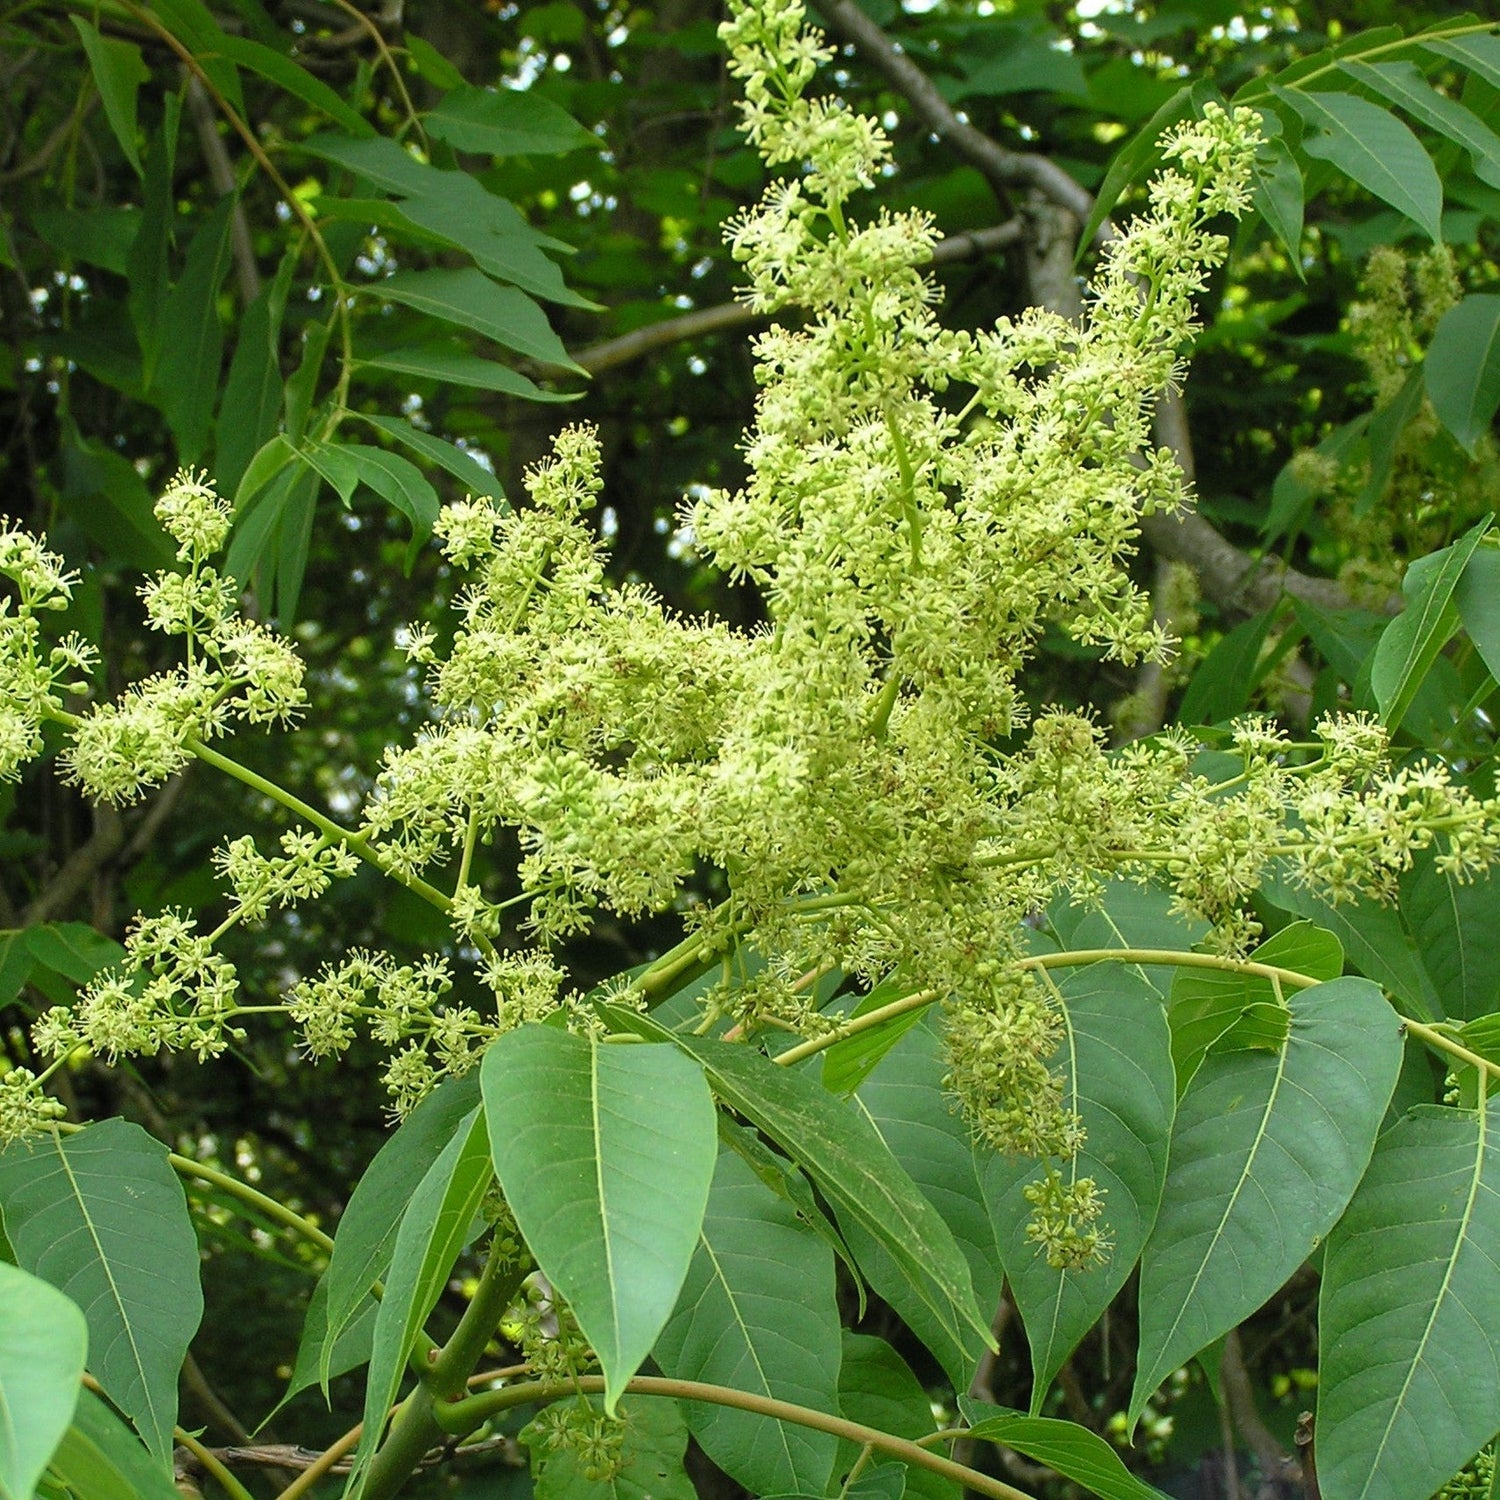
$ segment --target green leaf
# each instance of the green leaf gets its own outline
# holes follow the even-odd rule
[[[51,1459],[48,1471],[80,1500],[182,1500],[169,1475],[96,1393],[83,1387],[77,1391],[77,1404],[73,1419]]]
[[[1109,1443],[1086,1428],[1062,1419],[1037,1417],[962,1396],[957,1405],[971,1423],[970,1437],[999,1443],[1049,1467],[1106,1500],[1168,1500],[1159,1490],[1132,1475]]]
[[[880,1025],[854,1034],[828,1048],[823,1054],[822,1071],[823,1084],[832,1094],[847,1095],[858,1088],[905,1033],[921,1020],[924,1009],[914,1006]],[[909,987],[893,981],[887,981],[873,988],[849,1013],[849,1019],[858,1019],[909,994]]]
[[[1265,220],[1287,252],[1289,263],[1300,280],[1306,280],[1302,265],[1301,243],[1304,219],[1304,187],[1302,174],[1286,145],[1280,138],[1271,138],[1261,144],[1253,165],[1253,207]]]
[[[358,360],[355,373],[368,369],[387,371],[438,382],[500,392],[543,403],[577,401],[579,393],[560,393],[545,391],[527,377],[496,362],[438,345],[406,346],[377,356]]]
[[[146,161],[140,225],[127,259],[128,307],[141,350],[142,382],[147,387],[152,385],[163,339],[163,313],[168,291],[168,255],[176,212],[173,185],[176,144],[181,112],[181,97],[174,93],[166,96],[162,125],[154,135]]]
[[[287,56],[251,39],[225,34],[217,49],[233,63],[250,69],[288,93],[327,115],[344,129],[358,138],[376,135],[375,128],[351,107],[331,88]]]
[[[535,300],[513,287],[503,287],[473,267],[456,270],[404,271],[357,288],[372,295],[398,303],[488,337],[503,346],[547,364],[586,374],[572,361]]]
[[[301,358],[296,369],[284,383],[285,436],[294,445],[302,440],[315,396],[325,353],[332,331],[334,318],[330,317],[326,322],[312,322],[303,330]]]
[[[417,35],[409,33],[403,38],[412,63],[421,77],[439,89],[446,90],[461,86],[466,82],[461,73],[433,46]]]
[[[840,1362],[840,1329],[832,1250],[728,1147],[719,1153],[700,1237],[674,1312],[656,1341],[654,1356],[666,1376],[723,1385],[826,1412],[836,1409]],[[689,1402],[686,1412],[690,1429],[710,1458],[740,1484],[757,1494],[800,1488],[822,1495],[832,1470],[837,1443],[831,1436],[725,1407]]]
[[[1385,492],[1395,460],[1398,443],[1409,421],[1420,410],[1424,391],[1424,376],[1421,367],[1411,370],[1395,397],[1372,415],[1368,428],[1369,477],[1354,506],[1354,515],[1361,518],[1369,514]]]
[[[235,495],[252,459],[276,433],[284,388],[279,356],[281,327],[296,261],[294,253],[284,256],[274,280],[262,289],[244,312],[232,355],[216,430],[215,474],[217,491],[227,498]]]
[[[1474,456],[1479,438],[1488,432],[1500,401],[1500,295],[1468,295],[1444,314],[1431,340],[1423,366],[1428,397],[1437,416],[1470,455]]]
[[[244,100],[237,71],[224,55],[230,40],[202,0],[152,0],[153,9],[175,36],[192,50],[199,64],[242,119],[247,118]]]
[[[1493,678],[1500,682],[1500,547],[1485,544],[1472,553],[1453,596],[1463,627]]]
[[[86,923],[67,922],[43,925],[29,930],[29,951],[33,960],[79,987],[87,983],[102,969],[123,959],[126,951],[122,945],[98,932]]]
[[[363,1418],[364,1430],[345,1500],[358,1500],[374,1452],[418,1334],[437,1301],[464,1246],[493,1177],[482,1109],[476,1105],[459,1125],[402,1208],[383,1297],[376,1312]]]
[[[277,433],[268,439],[253,455],[241,475],[233,497],[237,526],[249,511],[252,503],[263,490],[290,465],[299,461],[299,454],[283,434]],[[247,577],[229,565],[232,573],[238,578]]]
[[[1442,186],[1435,166],[1411,130],[1386,109],[1353,94],[1334,92],[1307,93],[1271,85],[1276,98],[1297,113],[1312,129],[1301,144],[1308,155],[1331,163],[1377,197],[1414,221],[1436,243],[1441,243]]]
[[[1416,65],[1409,61],[1369,64],[1348,60],[1339,62],[1339,67],[1357,81],[1388,99],[1417,120],[1460,145],[1470,153],[1477,170],[1490,181],[1500,172],[1500,137],[1467,108],[1433,89]]]
[[[0,1495],[27,1500],[72,1420],[85,1364],[88,1334],[82,1313],[65,1295],[23,1270],[0,1262]]]
[[[985,1344],[990,1344],[989,1321],[976,1305],[969,1268],[948,1227],[865,1118],[848,1105],[832,1097],[810,1073],[777,1066],[751,1047],[667,1032],[648,1016],[619,1011],[614,1018],[640,1035],[671,1042],[702,1064],[719,1099],[744,1116],[805,1170],[836,1210],[867,1230],[890,1253],[923,1302],[956,1341],[963,1323],[981,1332]]]
[[[1162,160],[1161,137],[1172,126],[1201,114],[1203,105],[1210,100],[1223,101],[1218,89],[1207,79],[1184,85],[1161,105],[1150,118],[1115,156],[1095,196],[1094,206],[1079,235],[1077,255],[1078,260],[1089,250],[1099,229],[1129,185],[1149,174]]]
[[[337,451],[353,466],[359,480],[407,518],[411,528],[411,546],[413,550],[424,544],[430,536],[440,509],[437,493],[416,467],[401,456],[371,445],[361,444],[340,444]]]
[[[1131,1424],[1163,1379],[1215,1338],[1246,1318],[1279,1289],[1335,1223],[1363,1175],[1401,1065],[1400,1026],[1378,987],[1364,978],[1341,978],[1290,997],[1291,1024],[1282,1052],[1236,1051],[1209,1055],[1180,1101],[1171,1143],[1169,1171],[1157,1221],[1142,1258],[1140,1354],[1130,1411]]]
[[[113,1119],[90,1125],[76,1134],[50,1136],[13,1144],[0,1153],[0,1196],[6,1232],[21,1266],[66,1293],[82,1310],[88,1323],[91,1371],[113,1402],[130,1418],[163,1468],[171,1465],[179,1370],[202,1313],[198,1248],[183,1189],[167,1160],[167,1149],[136,1125]]]
[[[495,1170],[521,1230],[545,1276],[562,1292],[602,1364],[609,1410],[652,1347],[675,1306],[698,1241],[718,1153],[713,1102],[701,1069],[672,1047],[592,1042],[552,1027],[526,1025],[501,1036],[485,1053],[481,1076]]]
[[[930,1436],[937,1430],[931,1400],[903,1358],[882,1338],[845,1332],[843,1336],[843,1358],[839,1376],[839,1408],[845,1418],[914,1442]],[[882,1459],[879,1454],[871,1454],[872,1461],[881,1467],[875,1472],[905,1472],[905,1493],[931,1500],[961,1500],[960,1488],[952,1481],[927,1469]],[[835,1473],[844,1474],[851,1468],[860,1451],[851,1441],[841,1443]]]
[[[485,89],[465,84],[452,89],[424,119],[424,127],[430,136],[447,142],[457,150],[494,156],[557,155],[585,147],[598,149],[600,141],[557,105],[531,91]]]
[[[69,16],[80,37],[111,128],[127,160],[138,176],[144,176],[137,143],[138,125],[137,107],[139,86],[151,77],[136,44],[119,38],[106,38],[93,24],[78,15]]]
[[[1321,1362],[1316,1437],[1319,1483],[1327,1500],[1425,1500],[1500,1428],[1500,1345],[1495,1328],[1500,1302],[1500,1099],[1492,1099],[1484,1112],[1419,1106],[1381,1137],[1364,1180],[1327,1246],[1320,1309]]]
[[[373,1294],[366,1293],[343,1322],[337,1336],[330,1337],[327,1318],[329,1285],[326,1271],[316,1284],[309,1302],[291,1374],[281,1398],[262,1425],[269,1425],[281,1409],[303,1391],[315,1385],[320,1386],[327,1401],[329,1380],[369,1362],[373,1347],[374,1326],[379,1304]],[[391,1226],[393,1233],[399,1224],[394,1221]]]
[[[145,570],[172,566],[175,552],[152,513],[154,502],[139,473],[126,458],[101,444],[85,441],[69,421],[65,423],[62,456],[62,490],[65,510],[102,549],[105,555],[121,564]]]
[[[1458,614],[1453,599],[1459,580],[1490,522],[1486,517],[1451,546],[1411,563],[1403,579],[1404,610],[1384,630],[1372,660],[1370,682],[1384,720],[1392,730],[1398,728],[1437,656],[1457,628]]]
[[[1398,908],[1445,1016],[1457,1020],[1475,1019],[1494,1011],[1500,998],[1500,946],[1494,939],[1500,928],[1500,877],[1490,870],[1465,882],[1439,868],[1433,851],[1422,851],[1402,879]]]
[[[627,1398],[619,1403],[619,1414],[626,1424],[622,1451],[623,1467],[610,1480],[589,1479],[582,1457],[573,1447],[538,1448],[533,1451],[534,1500],[696,1500],[697,1492],[682,1466],[689,1432],[678,1404],[672,1400]],[[521,1433],[522,1444],[528,1441],[529,1428]]]
[[[353,1190],[338,1225],[332,1254],[320,1286],[326,1285],[325,1338],[318,1351],[317,1379],[326,1392],[336,1345],[359,1314],[373,1284],[386,1275],[400,1223],[391,1206],[409,1202],[432,1163],[451,1141],[478,1099],[478,1077],[473,1073],[444,1081],[418,1105],[382,1147]]]
[[[943,1082],[944,1066],[937,1037],[930,1021],[909,1031],[891,1050],[885,1065],[863,1084],[855,1100],[886,1147],[947,1225],[968,1264],[978,1306],[994,1307],[999,1299],[1003,1270],[978,1161],[967,1126],[955,1112]],[[985,1347],[969,1326],[954,1330],[925,1300],[908,1270],[868,1228],[844,1216],[847,1234],[870,1284],[902,1317],[942,1365],[957,1389],[966,1388]]]
[[[452,443],[414,427],[408,421],[359,412],[362,419],[461,481],[470,495],[503,500],[504,494],[499,479],[468,452]]]
[[[167,298],[163,315],[169,333],[159,362],[153,389],[172,430],[183,465],[196,465],[206,445],[219,388],[223,335],[217,303],[219,290],[229,265],[236,195],[222,197],[195,234],[187,253],[182,276]]]
[[[1243,711],[1260,676],[1258,669],[1265,640],[1280,611],[1274,607],[1239,623],[1215,645],[1196,670],[1179,707],[1177,721],[1181,724],[1220,723]]]
[[[1155,1220],[1167,1172],[1168,1144],[1175,1105],[1169,1035],[1160,996],[1136,972],[1111,962],[1076,970],[1061,985],[1066,1025],[1056,1063],[1066,1078],[1065,1106],[1079,1113],[1087,1135],[1077,1160],[1061,1168],[1070,1179],[1090,1177],[1105,1191],[1105,1220],[1114,1245],[1107,1264],[1081,1271],[1056,1271],[1026,1232],[1033,1214],[1023,1191],[1039,1174],[1037,1162],[989,1154],[983,1181],[1008,1279],[1029,1340],[1033,1370],[1032,1409],[1038,1411],[1052,1381],[1086,1333],[1099,1320],[1131,1272]]]
[[[39,235],[53,251],[122,276],[126,275],[130,249],[140,231],[143,216],[141,208],[133,206],[111,206],[88,210],[61,208],[37,209],[29,216]]]
[[[1172,1034],[1172,1054],[1179,1097],[1211,1049],[1227,1050],[1253,1048],[1278,1051],[1286,1036],[1287,1014],[1270,978],[1246,973],[1183,967],[1173,984],[1169,1017]],[[1292,971],[1327,983],[1343,973],[1343,949],[1335,935],[1307,921],[1291,924],[1258,947],[1250,956],[1255,962]]]

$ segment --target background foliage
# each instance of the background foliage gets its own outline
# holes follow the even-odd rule
[[[761,166],[735,133],[714,7],[687,0],[658,5],[415,3],[368,14],[338,3],[12,4],[0,24],[0,308],[8,360],[0,385],[4,509],[49,536],[85,580],[64,624],[103,641],[110,690],[158,662],[134,594],[137,571],[172,561],[150,505],[178,464],[203,465],[237,506],[229,563],[314,668],[307,728],[236,751],[334,811],[352,807],[419,710],[400,634],[446,577],[428,536],[441,499],[509,493],[561,423],[585,415],[602,429],[612,566],[687,610],[755,624],[757,601],[698,563],[675,518],[684,488],[734,482],[754,385],[721,225],[760,191]],[[1079,1107],[1110,1190],[1117,1258],[1087,1289],[1018,1271],[1015,1170],[976,1158],[938,1088],[941,1065],[926,1024],[827,1055],[822,1079],[860,1105],[947,1225],[1001,1348],[946,1320],[812,1159],[809,1182],[745,1132],[704,1176],[705,1233],[654,1359],[662,1371],[743,1386],[767,1344],[797,1331],[777,1393],[915,1438],[965,1401],[979,1463],[1040,1494],[1071,1461],[983,1403],[1069,1419],[1117,1444],[1144,1418],[1120,1464],[1175,1494],[1229,1494],[1228,1469],[1266,1493],[1299,1494],[1297,1416],[1322,1399],[1347,1416],[1318,1457],[1326,1493],[1424,1497],[1500,1427],[1499,1291],[1465,1247],[1495,1240],[1495,1145],[1476,1073],[1445,1080],[1469,1115],[1440,1111],[1444,1071],[1418,1042],[1367,1028],[1372,986],[1484,1057],[1500,1059],[1495,882],[1459,886],[1420,857],[1392,905],[1329,906],[1284,881],[1262,891],[1263,962],[1325,981],[1315,1007],[1292,997],[1289,1041],[1264,1045],[1269,983],[1189,969],[1078,970],[1064,983],[1081,1053],[1119,1054]],[[1257,209],[1211,293],[1178,427],[1158,432],[1195,465],[1201,525],[1153,522],[1137,566],[1184,651],[1171,670],[1131,672],[1057,638],[1024,684],[1032,703],[1095,707],[1122,738],[1266,707],[1296,729],[1335,703],[1380,711],[1405,756],[1431,750],[1492,795],[1500,578],[1483,519],[1494,505],[1500,183],[1500,41],[1486,22],[1406,5],[1244,7],[1227,0],[1111,7],[829,4],[845,97],[888,121],[898,153],[880,201],[928,209],[951,244],[939,266],[951,321],[976,328],[1034,302],[1075,310],[1074,254],[1145,179],[1158,131],[1217,93],[1267,112]],[[165,1148],[204,1167],[185,1198],[201,1248],[205,1317],[190,1346],[179,1421],[219,1447],[278,1438],[318,1447],[380,1404],[344,1373],[376,1336],[375,1372],[395,1390],[405,1347],[380,1352],[368,1282],[388,1268],[449,1329],[475,1288],[449,1276],[488,1145],[451,1096],[387,1138],[373,1055],[347,1059],[336,1087],[272,1032],[213,1069],[179,1058],[68,1073],[63,1102],[95,1126],[56,1151],[86,1186],[88,1141],[128,1153],[145,1194],[182,1197]],[[26,1023],[114,958],[130,912],[214,901],[207,854],[225,830],[278,831],[273,805],[196,767],[127,813],[89,807],[45,772],[3,790],[0,986],[9,1063],[29,1063]],[[816,1493],[851,1461],[834,1436],[649,1402],[634,1466],[688,1459],[699,1492]],[[246,983],[273,999],[339,947],[439,948],[451,940],[441,916],[369,872],[232,951]],[[170,1449],[176,1360],[198,1320],[179,1298],[137,1351],[135,1312],[184,1243],[105,1252],[128,1372],[89,1367],[159,1459]],[[1420,1338],[1424,1317],[1461,1373],[1464,1405],[1442,1429],[1446,1386],[1418,1359],[1412,1400],[1432,1453],[1401,1450],[1364,1385],[1381,1355],[1368,1300]],[[1199,933],[1130,887],[1093,914],[1054,910],[1037,950],[1191,947]],[[101,1264],[56,1265],[65,1232],[25,1213],[0,1161],[0,1196],[14,1261],[84,1305]],[[659,955],[679,934],[658,920],[597,928],[566,955],[581,989]],[[1246,1274],[1217,1238],[1242,1209],[1194,1170],[1229,1159],[1271,1211],[1282,1244]],[[516,1464],[515,1422],[449,1486],[582,1493],[561,1457],[532,1477]],[[340,1248],[324,1277],[325,1254],[214,1183],[220,1168],[332,1230]],[[52,1469],[65,1484],[113,1418],[86,1394]],[[1231,1118],[1221,1100],[1266,1085],[1271,1057],[1308,1102]],[[745,1246],[800,1235],[801,1278],[769,1277]],[[423,1192],[448,1215],[391,1226],[377,1205]],[[297,1337],[313,1285],[328,1336],[309,1368]],[[53,1209],[117,1228],[106,1185]],[[1359,1274],[1371,1243],[1404,1280],[1395,1302]],[[0,1265],[0,1312],[32,1306],[36,1284]],[[1329,1055],[1360,1076],[1349,1110],[1330,1105]],[[908,1490],[953,1494],[951,1482],[912,1469]],[[1457,1230],[1437,1210],[1467,1192],[1473,1213]],[[733,1321],[745,1344],[693,1353]],[[0,1491],[27,1490],[24,1451]],[[59,1389],[78,1373],[59,1334]],[[627,1469],[616,1490],[663,1493]],[[1358,1115],[1385,1088],[1391,1114]]]

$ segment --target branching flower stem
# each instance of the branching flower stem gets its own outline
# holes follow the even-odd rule
[[[1031,1496],[1005,1482],[927,1450],[919,1444],[846,1419],[746,1391],[694,1381],[638,1376],[626,1383],[626,1394],[690,1400],[737,1409],[831,1434],[940,1475],[994,1500],[1032,1500]],[[495,1415],[527,1405],[544,1405],[580,1394],[601,1394],[606,1387],[602,1376],[582,1376],[566,1381],[534,1381],[485,1392],[439,1407],[436,1413],[444,1431],[460,1438]]]

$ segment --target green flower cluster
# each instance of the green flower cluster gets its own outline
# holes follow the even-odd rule
[[[1170,733],[1110,755],[1089,718],[1050,712],[1028,726],[1019,673],[1049,625],[1129,661],[1168,649],[1126,567],[1140,515],[1184,503],[1182,474],[1149,440],[1154,397],[1179,377],[1195,299],[1226,248],[1208,223],[1244,206],[1257,139],[1254,116],[1215,109],[1170,133],[1148,211],[1111,244],[1080,327],[1036,310],[975,334],[942,328],[926,276],[934,228],[920,213],[851,222],[847,199],[880,175],[889,149],[877,124],[804,92],[827,51],[795,0],[734,0],[723,33],[745,92],[745,128],[771,165],[796,165],[729,233],[757,309],[801,308],[796,326],[774,325],[756,341],[760,390],[742,490],[701,495],[684,517],[703,553],[764,592],[767,627],[750,633],[672,615],[646,587],[611,584],[589,513],[601,487],[596,435],[574,426],[526,477],[531,505],[511,512],[479,499],[448,507],[436,528],[447,558],[466,578],[451,648],[414,625],[406,649],[426,669],[435,715],[413,743],[388,749],[358,828],[345,829],[284,794],[304,822],[272,857],[237,839],[215,857],[230,890],[229,916],[206,936],[176,912],[138,924],[126,965],[38,1023],[37,1044],[59,1060],[81,1045],[109,1056],[181,1045],[211,1055],[236,1035],[233,970],[212,951],[224,927],[312,897],[366,859],[441,907],[491,998],[481,1006],[453,1002],[449,961],[353,952],[293,986],[283,1004],[314,1057],[337,1055],[363,1026],[395,1054],[386,1079],[403,1110],[505,1028],[564,1009],[572,1025],[595,1024],[552,958],[552,947],[596,918],[686,908],[689,962],[726,961],[703,1023],[728,1012],[742,1035],[769,1026],[822,1036],[817,980],[892,981],[942,997],[952,1089],[982,1141],[1042,1158],[1032,1233],[1056,1264],[1085,1264],[1106,1249],[1095,1184],[1070,1174],[1082,1131],[1053,1060],[1064,1021],[1057,991],[1018,967],[1023,923],[1063,889],[1084,900],[1111,874],[1166,881],[1231,950],[1254,935],[1243,906],[1273,859],[1332,894],[1388,890],[1416,847],[1440,837],[1445,862],[1465,873],[1494,857],[1496,807],[1476,801],[1430,764],[1389,774],[1380,727],[1360,717],[1325,720],[1313,745],[1291,745],[1269,721],[1247,720],[1234,733],[1232,779],[1201,774],[1198,742]],[[60,680],[90,660],[81,643],[45,648],[35,612],[65,605],[69,579],[29,537],[5,534],[0,559],[21,600],[0,614],[0,769],[13,776],[49,717],[71,727],[67,772],[93,795],[122,802],[170,774],[234,721],[288,720],[301,706],[301,666],[287,644],[238,616],[235,587],[209,564],[228,527],[228,511],[201,480],[182,475],[157,509],[183,564],[144,590],[148,620],[185,641],[185,661],[75,720],[62,709]],[[516,832],[530,946],[497,952],[504,910],[473,874],[473,853],[503,829]],[[9,1074],[0,1093],[0,1137],[42,1117],[35,1081]],[[685,901],[686,883],[707,865],[722,873],[728,898],[712,908]],[[612,998],[644,1005],[665,970],[619,988]],[[730,965],[736,951],[759,960],[748,983]]]

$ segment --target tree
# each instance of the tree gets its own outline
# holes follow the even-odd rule
[[[815,65],[833,61],[801,27],[799,8],[737,7],[725,36],[751,145],[784,179],[757,200],[750,149],[719,141],[700,179],[655,143],[578,168],[622,100],[611,58],[728,128],[717,54],[676,14],[678,56],[655,59],[651,19],[547,6],[524,14],[507,60],[520,91],[464,82],[484,70],[500,23],[435,9],[429,34],[390,35],[350,8],[345,35],[187,3],[27,15],[15,66],[16,463],[46,544],[5,531],[3,762],[18,797],[14,922],[2,957],[14,1023],[0,1080],[1,1392],[21,1415],[0,1456],[7,1491],[160,1493],[177,1440],[223,1488],[243,1460],[303,1467],[297,1495],[352,1448],[356,1494],[395,1494],[429,1454],[505,1452],[524,1409],[532,1484],[556,1495],[663,1486],[687,1494],[687,1437],[725,1475],[759,1493],[894,1493],[1066,1477],[1106,1497],[1150,1492],[1131,1471],[1171,1456],[1158,1417],[1220,1400],[1267,1483],[1291,1483],[1290,1438],[1266,1423],[1270,1378],[1319,1359],[1306,1335],[1258,1352],[1238,1331],[1316,1310],[1322,1326],[1316,1434],[1301,1466],[1329,1494],[1426,1497],[1499,1428],[1491,1087],[1497,985],[1473,935],[1494,918],[1488,704],[1500,658],[1486,514],[1499,399],[1483,250],[1406,255],[1493,203],[1500,44],[1485,21],[1444,19],[1312,54],[1270,31],[1229,55],[1170,13],[1086,27],[1065,52],[1040,20],[825,9],[884,82],[839,82],[896,125],[908,110],[966,165],[816,94]],[[296,1436],[324,1449],[218,1450],[177,1427],[175,1389],[199,1315],[199,1241],[228,1269],[236,1238],[282,1265],[256,1273],[280,1317],[287,1281],[317,1273],[288,1396],[361,1369],[364,1434],[335,1442],[306,1400]],[[766,320],[753,361],[704,347],[632,384],[635,416],[604,392],[599,427],[519,417],[565,399],[575,375]],[[1202,340],[1199,376],[1222,408],[1290,410],[1299,452],[1282,458],[1263,425],[1200,444],[1200,509],[1178,380],[1195,308],[1222,310]],[[939,322],[925,268],[1015,247],[1015,289],[977,277]],[[693,486],[667,556],[647,566],[642,544],[667,513],[640,495],[649,469]],[[638,323],[572,357],[563,332],[625,286]],[[1261,371],[1290,318],[1339,395]],[[198,1347],[215,1382],[266,1410],[221,1318]],[[384,1081],[403,1118],[343,1206]],[[714,306],[733,270],[705,242],[729,205],[743,304]],[[689,266],[711,306],[660,319],[670,272]],[[341,1120],[286,1038],[352,1081]],[[102,808],[86,839],[61,843],[80,816],[38,755]],[[751,382],[760,390],[742,467],[723,431]],[[1106,217],[1130,184],[1152,179],[1146,215],[1122,230]],[[954,1458],[938,1455],[929,1394],[954,1407]],[[1086,308],[1071,274],[1075,243],[1100,249]],[[1056,158],[1080,145],[1098,164],[1096,198]],[[233,723],[319,731],[218,744]],[[1097,128],[1138,126],[1104,173]],[[144,632],[117,577],[154,568],[143,589]],[[189,1383],[217,1420],[235,1422],[191,1360]],[[1180,57],[1206,61],[1221,84],[1174,82]],[[524,1358],[475,1374],[497,1333]],[[1353,297],[1348,247],[1380,246]],[[103,165],[82,209],[77,162],[92,149]],[[429,590],[457,600],[396,634]],[[1111,1328],[1135,1327],[1122,1387]],[[91,886],[94,925],[60,920]],[[1131,569],[1137,524],[1158,558]]]

